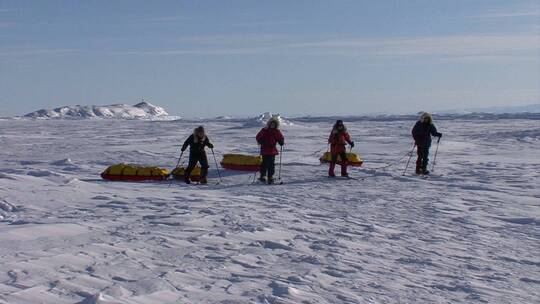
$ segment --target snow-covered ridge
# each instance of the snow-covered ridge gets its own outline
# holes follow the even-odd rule
[[[265,126],[268,120],[272,118],[277,118],[279,121],[281,126],[293,125],[292,124],[292,122],[285,118],[284,118],[279,114],[274,114],[270,112],[266,112],[258,116],[249,119],[244,123],[244,127],[254,127]]]
[[[132,106],[124,104],[104,105],[105,106],[87,105],[65,106],[53,109],[42,109],[25,115],[24,117],[30,118],[47,119],[53,118],[62,119],[86,119],[93,118],[116,119],[148,119],[169,117],[169,115],[164,108],[152,104],[144,101]]]
[[[418,119],[419,114],[388,114],[384,115],[361,115],[353,116],[355,115],[343,116],[310,116],[296,117],[290,118],[295,122],[309,123],[320,122],[326,122],[331,123],[338,119],[348,122],[371,121],[399,121],[403,120],[408,121],[414,121]],[[483,120],[506,119],[517,119],[540,120],[540,113],[524,112],[522,113],[502,113],[498,114],[494,113],[477,113],[455,114],[433,113],[434,117],[437,121],[444,120]]]
[[[444,111],[438,111],[442,114],[476,114],[480,113],[489,114],[515,114],[536,113],[540,113],[540,104],[529,104],[531,105],[511,106],[500,106],[486,107],[476,108],[456,109]]]

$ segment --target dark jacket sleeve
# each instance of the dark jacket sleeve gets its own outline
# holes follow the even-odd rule
[[[284,137],[281,131],[279,130],[277,130],[277,141],[280,145],[284,145]]]
[[[431,124],[430,127],[430,134],[433,136],[437,137],[441,137],[442,135],[442,134],[438,132],[435,126],[436,125]]]
[[[194,139],[193,140],[193,135],[190,135],[185,141],[183,145],[181,150],[184,151],[188,148],[186,147],[192,144]]]
[[[414,126],[411,132],[413,138],[417,143],[420,139],[420,124],[417,122]]]
[[[206,146],[210,148],[211,149],[215,148],[214,147],[214,146],[210,141],[208,137],[206,137],[204,144]]]
[[[264,129],[261,129],[256,136],[256,139],[258,144],[262,144],[263,139],[263,135]]]

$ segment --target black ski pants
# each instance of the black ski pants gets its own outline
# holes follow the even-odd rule
[[[260,169],[260,173],[262,177],[265,177],[268,173],[268,177],[271,178],[275,173],[275,160],[276,156],[274,155],[263,155],[262,158],[262,164]]]
[[[429,153],[430,147],[424,147],[418,146],[417,149],[417,153],[416,170],[427,170],[429,159]]]
[[[188,166],[185,172],[185,179],[189,178],[193,170],[197,164],[198,163],[200,163],[201,169],[201,178],[203,179],[207,177],[209,167],[206,152],[198,152],[194,153],[190,153]]]

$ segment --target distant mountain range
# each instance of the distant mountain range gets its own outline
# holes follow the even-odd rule
[[[501,114],[529,113],[540,113],[540,104],[530,104],[532,105],[518,106],[509,106],[487,107],[473,108],[463,109],[459,109],[442,111],[438,111],[435,113],[442,114],[463,114],[478,113]]]
[[[98,106],[94,105],[83,105],[65,106],[52,109],[43,109],[23,115],[24,118],[45,119],[148,119],[156,119],[179,118],[175,116],[170,116],[164,108],[144,101],[134,105],[119,104]],[[436,115],[452,116],[488,114],[493,115],[536,113],[540,113],[540,104],[532,104],[524,106],[511,106],[489,107],[447,110],[441,111],[434,111]],[[353,115],[349,117],[358,117],[383,119],[401,117],[414,117],[418,114],[380,114]],[[263,125],[272,114],[270,113],[264,113],[259,116],[250,118],[245,124],[256,126]],[[295,120],[315,119],[316,118],[325,119],[330,117],[334,118],[340,116],[304,116],[302,117],[296,117]],[[240,120],[245,121],[245,119],[226,117],[220,117],[216,120]],[[285,125],[291,123],[282,117],[279,117],[280,121]]]
[[[43,109],[26,114],[24,117],[28,118],[45,119],[90,119],[94,118],[111,119],[144,119],[163,118],[169,116],[169,115],[164,108],[163,108],[144,101],[132,106],[124,104],[119,104],[99,106],[93,105],[85,106],[81,105],[69,106],[65,106],[53,109]]]

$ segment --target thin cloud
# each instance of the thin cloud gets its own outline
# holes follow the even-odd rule
[[[392,37],[376,38],[354,37],[339,38],[327,37],[322,38],[276,34],[245,34],[194,36],[177,38],[178,47],[167,49],[158,49],[154,48],[129,50],[95,50],[93,52],[119,55],[170,56],[197,55],[208,56],[243,55],[283,55],[342,56],[362,58],[375,61],[394,59],[425,59],[446,60],[451,59],[495,61],[500,60],[538,60],[537,55],[540,51],[540,37],[535,33],[515,35],[490,35],[486,34],[443,36],[405,37]],[[83,50],[63,48],[51,48],[35,46],[0,47],[0,55],[51,55],[78,52]]]
[[[146,50],[131,52],[129,54],[152,55],[224,55],[247,54],[269,54],[284,55],[289,54],[308,55],[360,56],[373,58],[382,57],[386,58],[397,57],[401,58],[412,57],[467,58],[481,57],[488,58],[503,58],[522,57],[540,52],[540,38],[534,34],[524,34],[522,35],[467,35],[423,37],[352,38],[300,39],[296,37],[283,35],[225,35],[213,36],[185,37],[178,40],[184,45],[179,49],[165,50]]]
[[[0,8],[0,13],[7,13],[17,11],[17,9],[9,8]]]
[[[319,50],[323,52],[327,51],[332,53],[333,51],[375,55],[386,56],[472,56],[495,55],[504,55],[519,54],[525,52],[540,51],[540,42],[538,37],[534,35],[523,35],[519,36],[507,35],[468,35],[466,36],[424,37],[369,39],[341,39],[291,45],[290,47],[295,48]]]
[[[513,12],[503,13],[505,12],[498,13],[484,14],[469,16],[471,18],[502,18],[523,17],[531,17],[540,16],[540,12],[538,11],[525,11],[521,12]]]
[[[156,26],[166,25],[170,25],[182,23],[189,21],[193,19],[192,17],[184,16],[160,16],[158,17],[154,17],[146,18],[137,21],[137,25]]]
[[[183,43],[188,43],[204,45],[229,44],[234,44],[238,45],[243,44],[274,43],[278,41],[282,42],[288,39],[292,39],[292,36],[288,35],[280,34],[228,34],[226,35],[216,35],[194,36],[190,36],[180,37],[175,41]]]
[[[267,47],[242,47],[238,48],[220,48],[198,49],[187,49],[165,50],[147,50],[137,51],[121,52],[121,54],[134,55],[143,55],[162,56],[185,55],[240,55],[261,54],[269,51],[271,49]]]
[[[294,25],[300,23],[296,20],[275,20],[269,21],[255,20],[253,21],[249,21],[233,23],[232,26],[239,27],[258,27],[271,26],[290,25]]]
[[[538,6],[522,7],[518,8],[502,9],[493,10],[481,13],[468,16],[466,17],[473,19],[489,19],[508,18],[531,17],[536,17],[540,16],[540,6],[536,5]]]
[[[0,48],[0,55],[4,56],[37,55],[61,55],[69,53],[79,52],[80,50],[75,49],[53,48],[28,47],[16,47],[13,46],[9,47],[4,47]]]

